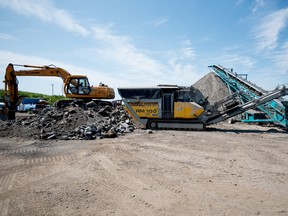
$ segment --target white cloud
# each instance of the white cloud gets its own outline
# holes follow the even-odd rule
[[[24,55],[9,51],[4,50],[0,50],[0,67],[3,68],[7,68],[5,67],[9,64],[7,63],[20,64],[29,64],[42,65],[47,64],[45,65],[53,64],[57,64],[57,62],[53,62],[52,60],[48,59],[40,58],[40,57]],[[11,62],[12,58],[14,60]]]
[[[88,30],[79,24],[69,13],[64,10],[58,9],[54,6],[52,0],[40,0],[42,1],[36,0],[0,0],[0,6],[11,9],[11,10],[15,11],[20,14],[27,16],[33,16],[45,22],[49,22],[57,25],[66,30],[85,36],[89,34]]]
[[[178,55],[180,59],[185,60],[189,62],[193,61],[194,59],[195,61],[196,55],[196,54],[192,46],[192,42],[189,40],[184,40],[183,43],[183,47],[181,48],[177,54]]]
[[[185,57],[187,60],[187,58],[191,60],[194,60],[195,58],[195,53],[192,47],[186,47],[182,49],[182,54],[184,59]]]
[[[203,74],[198,72],[197,71],[196,67],[193,63],[192,61],[188,62],[183,62],[177,58],[173,58],[169,60],[170,72],[169,78],[165,81],[169,84],[183,85],[188,86],[189,86],[193,84],[199,79],[203,76]]]
[[[169,62],[181,62],[184,64],[189,64],[196,59],[196,54],[194,49],[190,40],[185,40],[181,42],[181,48],[174,50],[173,50],[169,52],[169,56],[172,61]]]
[[[183,40],[185,41],[180,42],[181,46],[181,48],[174,50],[169,51],[168,56],[168,66],[169,79],[167,81],[171,80],[169,84],[186,85],[190,86],[191,85],[204,75],[204,74],[198,71],[197,72],[196,62],[195,64],[196,57],[196,53],[192,45],[192,43],[189,39]]]
[[[258,52],[260,52],[264,51],[269,52],[273,50],[278,47],[279,34],[280,34],[282,30],[286,27],[288,20],[288,8],[285,8],[272,13],[265,17],[260,24],[255,30],[255,37],[258,41],[257,48]]]
[[[196,55],[195,51],[192,46],[192,42],[189,40],[185,40],[184,42],[184,46],[180,51],[179,55],[181,59],[186,60],[189,62],[192,62],[194,59],[195,61]]]
[[[271,53],[270,57],[275,63],[276,68],[277,66],[277,73],[280,74],[284,75],[285,73],[288,76],[288,42],[287,40],[279,50],[272,53]],[[286,78],[286,82],[288,82],[288,78]]]
[[[266,5],[266,1],[264,0],[255,0],[253,4],[252,13],[256,13],[258,10]]]
[[[237,0],[236,5],[237,6],[241,5],[245,0]]]
[[[137,49],[135,45],[132,43],[130,38],[125,36],[119,36],[112,33],[108,30],[101,28],[93,27],[94,34],[94,38],[99,41],[105,44],[99,53],[101,55],[107,59],[122,66],[126,68],[127,72],[140,74],[139,73],[150,75],[160,75],[164,69],[162,65],[158,62],[150,57],[145,51]]]
[[[99,53],[104,58],[121,66],[121,70],[125,73],[119,78],[131,80],[130,85],[134,86],[137,85],[156,85],[160,83],[169,83],[185,85],[185,84],[190,85],[196,81],[200,74],[196,72],[193,62],[196,57],[196,55],[190,40],[181,41],[182,46],[181,48],[157,55],[157,60],[152,57],[149,52],[139,49],[132,43],[132,39],[126,36],[119,36],[112,33],[108,29],[94,27],[93,30],[95,34],[95,39],[105,44]]]
[[[155,24],[153,25],[157,27],[162,25],[168,22],[168,17],[161,17],[163,18],[159,18],[155,20],[154,21],[153,23]]]
[[[219,64],[225,67],[229,68],[233,68],[233,67],[237,68],[241,71],[242,70],[248,70],[252,68],[256,62],[256,61],[251,58],[247,56],[240,55],[231,53],[227,53],[222,55],[221,55],[211,58],[210,57],[210,62],[212,62],[212,64],[216,64],[217,65]]]
[[[0,40],[16,40],[16,38],[15,37],[11,35],[6,33],[1,33],[0,31]]]

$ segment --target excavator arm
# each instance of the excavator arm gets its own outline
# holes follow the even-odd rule
[[[57,67],[53,65],[45,66],[39,66],[27,65],[11,64],[11,63],[7,66],[6,71],[5,79],[13,79],[12,77],[13,75],[18,76],[56,76],[62,78],[63,80],[67,79],[68,76],[71,76],[71,74],[67,71],[61,68]],[[14,66],[19,66],[27,68],[33,68],[29,70],[16,70],[15,71]]]
[[[43,66],[21,65],[13,64],[9,63],[6,69],[4,84],[5,82],[4,95],[4,102],[6,106],[8,109],[8,119],[15,119],[15,112],[20,102],[18,94],[18,83],[17,76],[54,76],[62,78],[62,79],[64,83],[71,74],[65,70],[61,68],[58,68],[54,66]],[[27,68],[31,68],[33,69],[25,70],[16,70],[15,71],[14,66],[21,66]]]

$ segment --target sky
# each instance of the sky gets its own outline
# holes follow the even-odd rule
[[[101,82],[113,88],[116,93],[116,99],[121,99],[117,92],[117,87],[136,87],[155,86],[159,84],[172,84],[184,86],[190,86],[209,72],[208,65],[221,65],[228,68],[232,68],[235,72],[248,74],[248,80],[267,90],[273,90],[279,85],[288,84],[288,0],[173,0],[57,0],[0,0],[0,75],[4,81],[5,70],[8,64],[48,65],[52,64],[65,69],[74,75],[87,75],[91,85],[96,86]],[[18,77],[19,83],[19,90],[48,94],[63,95],[63,81],[57,77]],[[16,70],[24,68],[15,67]]]

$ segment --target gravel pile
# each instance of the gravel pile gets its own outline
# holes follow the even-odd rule
[[[193,83],[193,87],[199,90],[206,99],[207,96],[207,99],[210,105],[212,105],[221,100],[225,98],[230,95],[230,94],[229,90],[225,84],[215,73],[211,72],[210,72],[199,80],[194,84]]]
[[[107,138],[113,138],[126,133],[133,132],[134,126],[127,112],[121,106],[117,107],[107,106],[98,106],[93,102],[88,104],[80,103],[73,103],[66,107],[61,109],[52,107],[44,109],[40,114],[35,115],[31,115],[27,117],[17,118],[13,121],[0,121],[0,136],[5,137],[20,137],[32,139],[44,139],[81,140],[87,140]]]

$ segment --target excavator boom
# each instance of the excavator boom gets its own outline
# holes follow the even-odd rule
[[[14,76],[54,76],[62,78],[63,80],[67,79],[68,76],[71,76],[71,74],[67,71],[61,68],[57,67],[53,65],[47,66],[39,66],[27,65],[11,64],[11,63],[7,66],[6,70],[5,81],[8,80],[14,79]],[[34,69],[24,70],[16,70],[15,71],[14,66],[21,66],[27,68],[32,68]]]

